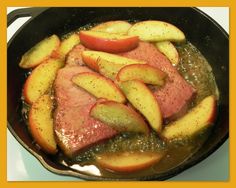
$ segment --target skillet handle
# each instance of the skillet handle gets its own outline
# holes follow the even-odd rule
[[[13,22],[19,18],[24,17],[30,17],[34,18],[35,17],[47,9],[49,8],[43,8],[45,7],[41,8],[37,7],[38,8],[24,8],[15,10],[11,12],[7,15],[7,27],[11,25]]]

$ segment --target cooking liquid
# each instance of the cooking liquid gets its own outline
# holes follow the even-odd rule
[[[180,140],[167,143],[160,139],[153,130],[149,136],[145,136],[141,134],[128,133],[124,133],[104,142],[93,146],[76,156],[75,158],[71,159],[66,158],[60,151],[55,157],[54,155],[55,160],[64,165],[83,174],[89,174],[97,176],[101,176],[115,178],[129,178],[148,175],[151,175],[165,172],[183,163],[190,157],[200,148],[207,138],[209,134],[209,131],[204,131],[196,137],[190,140]],[[195,106],[198,103],[205,97],[214,94],[217,98],[219,94],[211,67],[203,56],[190,42],[185,42],[187,43],[176,46],[180,56],[180,63],[175,67],[188,83],[189,82],[197,91],[197,96],[192,102],[191,107]],[[110,171],[100,168],[96,163],[94,159],[97,154],[109,152],[110,153],[115,152],[119,152],[121,151],[138,151],[143,152],[148,151],[165,153],[165,155],[161,161],[150,168],[145,169],[141,171],[124,174]],[[27,104],[22,110],[25,121],[28,121],[27,113],[28,109]]]

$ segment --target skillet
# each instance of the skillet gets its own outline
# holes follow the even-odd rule
[[[202,148],[189,159],[179,166],[161,174],[155,174],[148,176],[143,176],[132,178],[132,180],[163,180],[171,177],[196,164],[208,156],[218,148],[228,137],[229,121],[229,77],[228,36],[220,26],[207,16],[195,8],[165,8],[160,8],[35,8],[20,10],[16,11],[8,16],[8,25],[18,17],[27,16],[32,17],[12,38],[8,45],[8,83],[7,87],[8,95],[8,128],[20,143],[38,159],[48,169],[56,173],[74,176],[92,180],[107,180],[107,177],[101,177],[89,176],[80,172],[74,171],[56,162],[55,158],[44,154],[35,147],[23,121],[22,120],[20,111],[21,107],[20,102],[21,91],[25,78],[25,71],[18,67],[18,63],[23,53],[39,41],[48,36],[55,33],[60,36],[76,29],[81,26],[91,23],[95,23],[119,19],[130,20],[143,20],[152,19],[163,20],[172,23],[181,29],[186,35],[187,39],[197,47],[203,54],[211,65],[217,82],[220,93],[219,108],[219,114],[213,132]]]

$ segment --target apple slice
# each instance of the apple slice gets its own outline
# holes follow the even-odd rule
[[[104,60],[111,63],[124,65],[133,64],[146,64],[146,62],[145,61],[141,61],[135,60],[128,58],[117,55],[104,52],[95,51],[87,50],[82,52],[82,58],[85,64],[91,68],[96,71],[99,71],[98,62]]]
[[[27,69],[28,68],[33,68],[35,67],[49,58],[55,54],[60,45],[60,39],[55,35],[53,35],[47,38],[46,38],[38,43],[23,55],[19,64],[20,67],[23,68]]]
[[[50,89],[56,76],[57,70],[61,68],[64,64],[62,61],[55,59],[50,59],[45,62],[41,64],[33,70],[31,74],[27,79],[25,83],[23,92],[25,99],[27,103],[31,104],[34,102],[42,95]]]
[[[157,163],[163,158],[164,154],[164,151],[163,153],[159,152],[116,152],[114,153],[110,153],[98,154],[96,157],[96,161],[98,165],[105,169],[117,172],[132,172],[142,170],[147,168]]]
[[[118,102],[123,103],[127,100],[126,99],[123,94],[120,90],[111,80],[99,75],[95,73],[89,72],[83,72],[85,73],[80,73],[73,77],[72,80],[75,84],[84,89],[93,95],[98,98],[103,98],[114,101]]]
[[[132,36],[117,34],[101,32],[93,31],[80,31],[79,34],[81,42],[84,46],[90,49],[95,50],[114,53],[126,52],[131,50],[137,47],[139,42],[139,38],[136,36]]]
[[[128,34],[132,36],[139,36],[140,40],[145,41],[155,42],[164,41],[169,41],[180,42],[185,41],[185,36],[183,32],[175,26],[169,23],[161,21],[157,21],[151,20],[149,21],[145,21],[139,22],[135,24],[129,29]]]
[[[171,123],[167,126],[166,126],[161,135],[164,138],[168,140],[175,139],[182,139],[191,137],[210,127],[213,123],[215,119],[216,115],[216,100],[214,96],[209,96],[204,99],[195,107],[186,114],[186,115],[179,119]]]
[[[32,136],[38,145],[46,152],[50,154],[55,154],[57,151],[57,145],[54,137],[53,122],[52,114],[53,106],[53,102],[50,95],[42,95],[38,100],[34,102],[30,109],[29,114],[29,128]]]
[[[162,129],[162,116],[159,105],[155,97],[151,92],[147,86],[145,84],[138,80],[129,80],[131,81],[120,82],[119,85],[121,88],[126,97],[133,106],[146,118],[152,128],[158,133],[160,133]]]
[[[100,60],[99,59],[97,63],[98,65],[98,70],[99,68],[98,72],[104,76],[112,80],[115,80],[117,74],[120,70],[122,68],[127,65],[117,64],[115,64],[111,62],[101,59]]]
[[[147,64],[135,64],[131,65],[128,65],[122,68],[117,75],[117,78],[116,78],[118,82],[123,81],[134,80],[136,79],[141,81],[147,84],[158,85],[162,86],[163,84],[164,86],[165,81],[164,79],[166,78],[167,74],[158,69]]]
[[[102,23],[96,26],[91,29],[93,31],[97,31],[110,33],[123,34],[127,34],[128,31],[132,25],[126,21],[122,21],[119,20],[115,21],[110,21]]]
[[[159,51],[163,53],[170,61],[172,64],[176,66],[179,62],[179,55],[177,50],[173,44],[169,41],[161,41],[163,42],[158,42],[155,44]]]
[[[64,59],[65,57],[74,46],[80,43],[80,39],[78,34],[77,33],[73,33],[73,34],[63,40],[62,41],[60,46],[58,50],[58,52],[61,58]]]
[[[103,101],[97,103],[91,108],[90,115],[94,118],[103,122],[120,132],[128,131],[129,132],[135,132],[148,134],[149,130],[147,125],[142,117],[142,116],[132,109],[123,104],[112,101]]]

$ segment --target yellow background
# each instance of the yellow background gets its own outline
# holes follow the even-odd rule
[[[236,74],[232,72],[236,70],[235,45],[235,36],[236,32],[235,25],[236,21],[235,0],[229,0],[225,1],[219,0],[146,0],[119,0],[115,1],[95,0],[0,0],[0,78],[0,125],[1,131],[0,144],[0,186],[4,188],[7,187],[40,187],[44,186],[63,187],[100,187],[104,188],[107,187],[111,188],[128,186],[145,188],[146,187],[183,187],[181,188],[188,187],[214,187],[212,188],[221,187],[235,187],[235,179],[236,174],[235,170],[236,166],[235,161],[236,161],[235,156],[236,151],[235,142],[235,136],[236,132],[235,127],[236,119],[235,110],[235,92]],[[6,116],[7,118],[6,93],[6,82],[7,84],[6,75],[6,54],[7,50],[6,33],[6,8],[17,6],[81,6],[225,6],[230,7],[230,115],[230,178],[228,182],[152,182],[80,182],[19,182],[21,183],[13,182],[7,182],[6,169],[6,127],[7,123]]]

